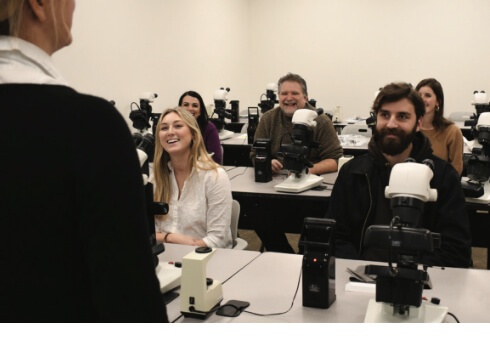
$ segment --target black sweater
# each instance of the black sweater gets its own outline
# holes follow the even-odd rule
[[[166,309],[162,301],[151,255],[141,172],[131,134],[124,120],[114,107],[102,99],[78,93],[69,87],[25,84],[6,84],[0,86],[0,321],[72,322],[77,321],[167,321]]]
[[[369,146],[369,153],[351,160],[342,166],[331,195],[327,217],[337,220],[336,245],[336,257],[382,261],[388,261],[378,252],[370,252],[364,245],[364,237],[366,229],[377,222],[383,212],[390,211],[387,199],[383,197],[385,187],[388,183],[391,168],[372,140]],[[441,234],[441,248],[423,257],[421,263],[434,266],[469,267],[471,263],[471,239],[465,201],[458,173],[449,163],[433,155],[429,141],[422,133],[418,132],[414,141],[414,146],[410,156],[419,162],[429,157],[434,163],[434,174],[430,186],[438,191],[437,201],[425,203],[422,219],[418,227]],[[385,203],[381,212],[377,209]]]

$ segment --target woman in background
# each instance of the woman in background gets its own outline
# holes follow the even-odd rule
[[[108,101],[92,96],[81,94],[69,87],[54,65],[50,55],[72,43],[71,29],[75,0],[0,0],[0,120],[4,131],[0,137],[0,156],[3,160],[0,175],[0,322],[168,322],[153,261],[141,173],[132,137],[122,116]]]
[[[213,153],[212,159],[219,164],[222,164],[222,149],[217,128],[213,123],[209,121],[209,117],[202,97],[196,91],[186,91],[179,99],[179,106],[185,109],[194,116],[197,121],[206,149],[209,154]]]
[[[154,162],[154,184],[155,190],[154,197],[157,202],[169,203],[169,211],[167,215],[156,216],[157,241],[168,243],[174,243],[217,248],[231,248],[232,240],[230,225],[231,219],[231,207],[232,201],[231,186],[228,176],[224,169],[211,159],[205,148],[196,119],[187,111],[180,107],[166,110],[161,116],[157,125]]]
[[[424,102],[426,107],[425,113],[422,119],[421,131],[429,138],[432,145],[433,153],[437,156],[451,163],[458,173],[461,175],[463,168],[463,146],[464,144],[462,132],[454,123],[443,116],[444,112],[444,96],[442,86],[436,79],[430,78],[420,81],[416,87]]]

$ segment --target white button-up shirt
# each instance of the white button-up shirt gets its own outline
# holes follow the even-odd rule
[[[170,178],[172,193],[168,214],[162,219],[156,218],[156,232],[165,232],[185,234],[204,241],[207,246],[214,248],[232,248],[232,237],[230,228],[232,199],[231,186],[227,173],[220,167],[216,170],[204,170],[194,168],[185,182],[179,199],[179,189],[170,161],[171,174]]]

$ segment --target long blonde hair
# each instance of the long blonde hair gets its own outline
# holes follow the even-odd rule
[[[191,142],[189,161],[190,167],[202,170],[216,170],[219,166],[211,157],[207,152],[205,146],[200,130],[199,126],[195,118],[187,111],[180,107],[166,109],[159,118],[156,129],[155,138],[156,136],[153,165],[155,186],[154,201],[168,203],[172,194],[170,180],[170,170],[167,163],[170,161],[170,156],[163,148],[158,135],[161,127],[161,123],[166,116],[171,113],[176,113],[184,122],[189,128],[191,132],[193,140]]]

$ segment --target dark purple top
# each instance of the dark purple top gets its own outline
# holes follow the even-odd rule
[[[205,128],[204,133],[202,133],[204,142],[208,153],[215,153],[212,157],[215,162],[222,164],[222,152],[221,143],[219,137],[218,131],[216,127],[212,122],[208,122]]]

